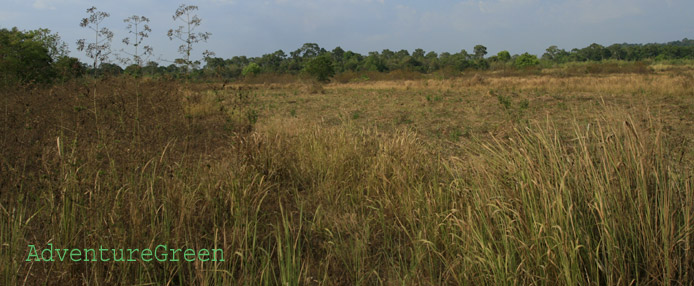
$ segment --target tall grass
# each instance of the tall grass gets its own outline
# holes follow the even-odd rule
[[[5,91],[8,125],[0,154],[0,238],[0,284],[95,284],[306,285],[559,284],[686,284],[693,280],[694,179],[691,167],[679,152],[692,152],[676,142],[658,117],[635,115],[618,106],[606,106],[588,120],[570,120],[571,129],[556,127],[554,118],[512,125],[512,131],[502,137],[479,137],[453,144],[454,157],[409,128],[388,132],[346,124],[329,127],[293,119],[265,122],[263,129],[252,127],[253,89],[218,90],[208,86],[184,87],[174,83],[155,81],[140,84],[138,94],[132,84],[116,80],[100,82],[99,128],[82,106],[94,102],[86,85],[75,83],[47,90]],[[29,243],[41,248],[50,243],[61,248],[153,248],[160,243],[175,248],[223,248],[225,262],[26,262]],[[94,136],[98,127],[103,136]]]

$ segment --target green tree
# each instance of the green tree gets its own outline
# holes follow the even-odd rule
[[[476,45],[474,48],[473,52],[474,54],[474,58],[480,60],[478,59],[483,59],[484,57],[487,53],[487,49],[485,46],[481,45]]]
[[[452,64],[457,70],[462,71],[472,66],[470,59],[471,58],[467,51],[463,49],[460,52],[455,54],[451,56],[452,58]]]
[[[623,60],[626,58],[627,54],[625,49],[619,44],[613,44],[607,48],[610,52],[612,60],[613,59],[619,60]]]
[[[413,51],[412,56],[413,57],[417,60],[421,60],[424,59],[426,53],[423,49],[419,48],[418,48]]]
[[[349,70],[350,71],[356,71],[358,70],[363,59],[363,57],[361,54],[355,53],[351,51],[346,51],[343,56],[344,66],[345,71]]]
[[[383,72],[387,70],[388,70],[388,68],[385,63],[383,59],[379,54],[378,52],[369,52],[369,56],[367,57],[363,60],[361,70],[370,71],[374,71]],[[405,56],[408,57],[410,56]]]
[[[302,45],[303,46],[292,53],[300,57],[304,60],[307,60],[318,56],[326,52],[328,52],[327,51],[320,47],[318,44],[314,43],[306,43]]]
[[[448,52],[442,52],[439,56],[438,60],[440,64],[442,67],[451,66],[452,64],[453,56]]]
[[[335,64],[335,67],[337,72],[341,72],[345,71],[344,62],[344,56],[345,52],[342,48],[338,46],[338,47],[334,48],[331,52],[332,57]]]
[[[509,52],[504,50],[505,51],[500,51],[497,55],[497,57],[498,61],[503,62],[507,62],[511,60],[511,56]]]
[[[123,73],[134,77],[140,77],[142,74],[142,67],[136,64],[129,64],[123,71]]]
[[[332,60],[328,54],[323,55],[319,56],[312,59],[305,65],[304,70],[306,73],[312,76],[321,82],[325,82],[329,81],[330,77],[334,76],[335,73]]]
[[[86,66],[77,59],[77,58],[65,56],[59,58],[54,62],[53,67],[59,79],[63,81],[83,76],[86,72]]]
[[[270,72],[282,72],[282,65],[287,55],[282,50],[278,50],[278,51],[268,54],[263,55],[260,59],[256,59],[256,63],[264,70]]]
[[[428,72],[432,72],[439,69],[440,68],[438,59],[438,55],[436,52],[432,51],[425,55],[426,67],[427,65],[426,71]]]
[[[159,65],[158,63],[153,61],[150,61],[146,63],[146,64],[142,69],[142,74],[144,74],[152,76],[157,73],[160,73]]]
[[[242,74],[244,76],[249,76],[254,75],[252,76],[259,74],[261,71],[261,67],[256,63],[250,63],[243,69]]]
[[[42,42],[44,46],[48,51],[49,55],[54,62],[58,60],[59,58],[68,56],[69,50],[68,45],[61,38],[58,33],[52,33],[49,29],[42,28],[28,32],[29,34],[33,35],[33,39],[36,41]]]
[[[514,62],[514,65],[516,68],[523,69],[534,67],[539,65],[540,63],[537,57],[537,56],[529,54],[530,53],[524,53],[516,58]]]
[[[556,45],[552,45],[546,49],[546,52],[542,55],[542,59],[552,61],[556,63],[563,63],[570,60],[570,53],[566,51],[563,49],[559,49]]]
[[[405,56],[407,57],[403,58],[401,64],[400,63],[401,68],[407,70],[412,71],[423,72],[423,64],[418,59],[413,56]]]
[[[11,30],[3,29],[0,30],[0,75],[3,79],[3,84],[11,83],[50,82],[53,78],[55,74],[51,65],[52,61],[48,50],[40,39],[37,39],[36,34],[30,32],[26,33],[19,30],[16,27]]]
[[[99,67],[96,74],[100,75],[113,76],[117,76],[123,73],[124,70],[119,65],[110,63],[102,63]]]
[[[589,46],[585,48],[581,49],[577,51],[577,55],[579,56],[579,60],[584,61],[601,61],[610,57],[610,51],[601,45],[597,44],[598,43],[594,43]],[[654,55],[658,53],[654,53]]]

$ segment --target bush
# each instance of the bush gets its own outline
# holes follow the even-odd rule
[[[498,60],[502,62],[507,62],[511,60],[511,57],[509,52],[504,50],[504,51],[499,52],[497,55]]]
[[[127,66],[123,73],[134,77],[140,77],[142,74],[142,67],[136,64],[132,64],[128,66]]]
[[[244,68],[242,71],[242,75],[244,76],[255,75],[259,74],[261,71],[261,69],[259,65],[255,63],[251,63],[245,67]]]
[[[515,67],[520,69],[524,69],[538,66],[540,63],[537,57],[537,56],[526,53],[524,53],[515,59],[514,64]]]
[[[333,63],[331,58],[326,53],[309,61],[304,68],[304,72],[305,72],[315,78],[321,82],[326,82],[335,75],[335,71],[333,67]]]
[[[36,39],[34,34],[21,31],[14,27],[12,30],[0,29],[0,73],[6,82],[28,83],[33,82],[49,82],[54,78],[55,74],[51,66],[52,60],[47,49],[40,40]]]
[[[63,56],[58,59],[54,64],[53,67],[58,78],[63,81],[66,81],[70,79],[80,77],[86,73],[86,66],[77,59],[73,57]]]

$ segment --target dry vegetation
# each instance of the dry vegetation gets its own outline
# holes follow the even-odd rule
[[[0,151],[0,284],[59,285],[96,284],[185,285],[306,285],[609,284],[687,284],[694,280],[694,71],[686,69],[580,75],[569,68],[548,73],[507,74],[483,73],[456,78],[430,78],[377,81],[360,77],[323,86],[298,82],[234,84],[197,84],[115,78],[92,82],[72,82],[47,88],[19,88],[0,91],[3,123]],[[152,248],[161,243],[176,248],[224,248],[225,262],[26,262],[29,243],[41,248],[49,243],[61,248]]]

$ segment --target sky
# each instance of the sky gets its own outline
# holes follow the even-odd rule
[[[203,50],[211,50],[224,59],[242,55],[253,57],[281,50],[288,54],[306,43],[316,43],[329,51],[338,46],[364,54],[385,49],[396,51],[405,49],[411,52],[418,47],[428,51],[456,53],[463,49],[472,52],[474,46],[480,44],[486,46],[490,55],[506,49],[513,54],[528,53],[540,55],[552,44],[567,50],[586,47],[594,42],[605,46],[615,43],[640,43],[667,42],[694,37],[694,0],[432,0],[426,1],[360,0],[204,0],[181,2],[154,0],[86,1],[82,0],[0,0],[0,28],[17,27],[22,30],[45,28],[58,33],[69,46],[73,57],[89,62],[83,52],[77,51],[75,42],[82,38],[90,39],[95,35],[89,30],[79,26],[80,19],[87,17],[86,9],[94,5],[100,10],[111,14],[103,23],[114,32],[112,51],[127,48],[120,42],[127,34],[125,18],[135,15],[150,17],[152,32],[144,44],[153,46],[155,55],[152,59],[172,60],[178,57],[177,51],[181,42],[171,41],[166,35],[167,31],[180,25],[171,18],[180,4],[198,5],[197,15],[203,20],[198,30],[212,33],[209,41],[194,46],[193,59],[201,59]]]

